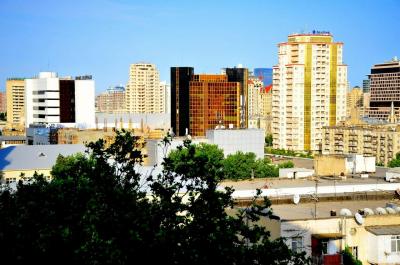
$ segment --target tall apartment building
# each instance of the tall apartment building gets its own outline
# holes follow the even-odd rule
[[[3,113],[7,111],[7,103],[6,105],[7,100],[6,93],[4,92],[0,92],[0,112]]]
[[[363,92],[361,88],[357,86],[351,90],[347,92],[346,103],[346,113],[347,117],[350,116],[350,112],[354,109],[360,110],[361,112],[363,105]]]
[[[362,154],[365,156],[375,156],[377,162],[383,163],[385,165],[396,156],[396,153],[400,152],[400,127],[393,124],[383,125],[371,125],[363,124],[350,126],[342,124],[344,125],[327,126],[322,129],[323,135],[321,150],[323,154]]]
[[[200,75],[194,75],[192,81],[190,81],[189,98],[189,115],[190,119],[189,130],[189,134],[193,136],[205,136],[207,130],[219,127],[232,128],[240,128],[240,82],[228,82],[228,75],[218,75],[202,74]]]
[[[367,115],[371,118],[382,120],[387,120],[391,110],[392,101],[397,114],[399,112],[400,106],[400,62],[396,57],[392,60],[381,64],[376,64],[371,68],[371,72],[369,76],[370,86],[370,98],[369,109],[367,109]]]
[[[166,81],[161,81],[160,84],[160,90],[164,91],[164,98],[165,96],[164,103],[164,113],[171,113],[171,93],[169,83],[168,85]]]
[[[25,78],[9,78],[6,83],[7,118],[7,122],[10,127],[23,127],[25,123],[24,113],[25,105],[25,100],[24,96],[25,92]]]
[[[297,34],[289,35],[287,42],[278,44],[279,52],[279,60],[278,65],[273,67],[272,125],[273,139],[274,148],[279,148],[293,150],[318,150],[319,145],[323,138],[322,131],[323,126],[333,125],[345,119],[346,114],[347,67],[342,61],[343,42],[333,42],[333,36],[328,32],[315,32],[308,34]]]
[[[58,77],[55,72],[41,72],[37,78],[26,79],[25,84],[25,125],[27,128],[31,124],[43,123],[48,124],[63,124],[70,127],[93,128],[95,123],[95,86],[94,81],[91,76],[79,76],[74,79],[71,77]]]
[[[263,106],[262,96],[261,96],[264,89],[264,85],[262,80],[258,77],[254,76],[250,76],[248,82],[248,127],[251,128],[260,128],[260,122],[262,118]]]
[[[194,73],[194,67],[171,67],[171,127],[173,131],[176,136],[183,136],[188,133],[189,127],[189,99],[190,81],[192,80]]]
[[[122,86],[115,86],[113,87],[109,87],[107,90],[96,97],[96,111],[99,112],[107,112],[112,113],[116,112],[120,113],[125,111],[125,88]]]
[[[130,65],[129,81],[126,87],[126,111],[132,113],[165,113],[165,90],[160,87],[159,72],[154,64],[146,63],[136,63]]]

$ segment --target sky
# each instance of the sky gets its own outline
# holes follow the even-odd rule
[[[71,76],[91,74],[95,80],[97,94],[111,86],[120,84],[125,85],[129,77],[129,64],[139,62],[148,62],[156,64],[160,72],[160,79],[169,81],[170,66],[193,66],[196,73],[219,73],[221,68],[234,66],[240,64],[251,69],[258,67],[271,67],[278,62],[277,44],[286,41],[289,34],[307,32],[314,30],[329,31],[333,34],[335,41],[344,43],[343,61],[348,65],[348,78],[351,86],[361,85],[373,64],[380,63],[400,55],[400,0],[345,0],[289,0],[285,1],[247,0],[175,0],[155,0],[149,1],[119,0],[34,0],[0,0],[0,90],[4,90],[6,79],[10,77],[33,77],[41,71],[56,71],[61,76]]]

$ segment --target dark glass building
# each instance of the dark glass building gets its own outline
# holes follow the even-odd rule
[[[235,68],[227,68],[226,67],[225,72],[228,78],[228,82],[239,82],[240,84],[240,128],[247,128],[248,126],[248,73],[248,69],[246,68],[239,68],[233,67]]]
[[[190,82],[194,74],[194,67],[171,67],[171,125],[172,129],[176,136],[184,136],[189,128],[190,123],[189,116],[189,96]]]

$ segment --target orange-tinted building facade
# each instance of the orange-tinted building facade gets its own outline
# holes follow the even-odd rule
[[[189,109],[190,115],[190,125],[189,133],[193,136],[205,136],[206,131],[209,129],[214,129],[218,126],[222,125],[226,128],[240,128],[240,82],[228,82],[228,77],[225,75],[213,75],[201,74],[199,75],[194,75],[190,85],[189,99],[190,105]]]

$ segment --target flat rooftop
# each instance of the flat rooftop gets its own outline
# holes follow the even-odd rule
[[[326,218],[337,218],[341,209],[346,208],[351,211],[353,216],[360,209],[369,208],[374,211],[378,207],[386,207],[386,203],[395,203],[399,204],[399,200],[368,200],[346,201],[321,202],[313,203],[302,203],[300,198],[300,203],[296,205],[294,204],[280,204],[271,206],[273,213],[281,218],[281,220],[295,220],[314,219],[314,208],[316,204],[316,213],[317,219]],[[332,210],[336,210],[337,216],[331,217],[329,212]]]

